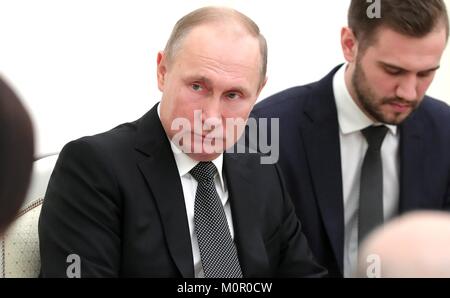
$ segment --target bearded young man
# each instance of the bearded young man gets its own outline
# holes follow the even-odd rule
[[[322,80],[305,86],[295,87],[274,95],[257,105],[252,113],[254,118],[279,118],[280,165],[285,176],[288,188],[312,250],[319,263],[327,268],[333,277],[351,277],[356,267],[359,244],[372,229],[397,215],[416,209],[450,210],[450,109],[448,105],[425,95],[439,66],[448,39],[449,27],[448,15],[443,1],[403,0],[380,1],[382,18],[370,18],[367,14],[370,3],[360,0],[352,0],[348,16],[349,26],[341,30],[341,44],[347,64],[336,67]]]

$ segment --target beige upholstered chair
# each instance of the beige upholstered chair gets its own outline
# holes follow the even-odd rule
[[[49,179],[58,156],[57,154],[51,154],[34,162],[30,187],[25,202],[20,211],[16,219],[0,239],[0,277],[37,277],[40,269],[39,240],[38,235],[38,221],[45,193]]]

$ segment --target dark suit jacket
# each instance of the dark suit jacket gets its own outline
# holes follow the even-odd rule
[[[82,138],[66,145],[60,154],[48,187],[39,222],[41,265],[41,275],[45,277],[66,276],[67,255],[78,254],[81,260],[81,277],[194,277],[192,249],[181,182],[171,148],[157,114],[156,106],[136,122],[124,124],[108,132],[95,136]],[[258,154],[224,154],[224,168],[235,232],[235,241],[244,277],[278,277],[321,276],[325,271],[314,262],[292,204],[286,192],[278,169],[274,166],[261,166]]]
[[[320,81],[305,86],[295,87],[274,95],[256,105],[252,113],[254,118],[280,118],[280,155],[279,164],[286,180],[286,185],[296,208],[297,215],[302,223],[303,231],[307,237],[312,251],[319,263],[327,268],[331,276],[343,276],[344,215],[339,130],[337,114],[332,84],[334,75],[340,67],[336,67],[333,71]],[[420,108],[400,126],[400,200],[399,213],[420,209],[450,209],[450,110],[449,105],[426,96]]]

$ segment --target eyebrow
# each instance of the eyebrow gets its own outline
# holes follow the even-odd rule
[[[384,67],[392,68],[403,72],[409,72],[409,70],[407,70],[401,67],[388,63],[380,61],[379,60],[378,64]],[[437,66],[426,70],[419,71],[419,73],[430,72],[438,70],[440,67],[440,65]]]
[[[192,81],[197,81],[206,83],[208,85],[212,85],[212,81],[206,77],[202,76],[191,76],[187,78],[189,79],[187,80]]]

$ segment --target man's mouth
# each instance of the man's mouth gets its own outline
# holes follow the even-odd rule
[[[410,104],[394,102],[389,102],[391,103],[388,103],[391,108],[396,112],[402,113],[406,112],[411,109],[411,105]]]

